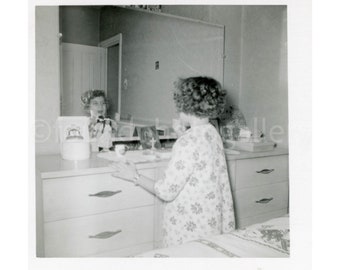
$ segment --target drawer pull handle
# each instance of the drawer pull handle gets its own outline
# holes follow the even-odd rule
[[[106,239],[111,237],[121,232],[122,232],[122,230],[119,230],[115,231],[108,231],[102,232],[98,234],[92,236],[91,234],[89,237],[89,238],[102,239]]]
[[[258,173],[264,174],[268,174],[274,171],[274,169],[264,169],[260,171],[255,171]]]
[[[95,194],[89,194],[89,196],[93,196],[103,198],[110,197],[118,193],[123,192],[120,190],[116,190],[118,191],[102,191]]]
[[[256,203],[266,204],[273,200],[273,197],[269,198],[264,198],[260,200],[256,201]]]

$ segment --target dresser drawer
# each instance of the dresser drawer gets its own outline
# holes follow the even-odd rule
[[[133,257],[142,253],[155,249],[154,243],[153,242],[149,242],[143,244],[131,246],[127,248],[120,249],[102,253],[91,255],[91,257]]]
[[[49,179],[43,181],[44,221],[52,221],[95,214],[141,206],[150,205],[154,204],[154,196],[144,190],[140,187],[136,186],[129,182],[113,177],[109,174],[98,174],[85,176]]]
[[[242,228],[258,223],[262,223],[271,219],[277,218],[282,216],[288,213],[288,209],[287,208],[283,208],[285,209],[282,209],[271,212],[266,213],[262,215],[254,216],[241,219],[237,219],[237,229]]]
[[[136,245],[153,241],[153,207],[150,206],[127,210],[85,217],[45,223],[45,255],[48,257],[71,257],[88,256],[135,246]]]
[[[255,216],[282,209],[287,208],[288,206],[288,182],[280,183],[245,189],[239,190],[234,193],[234,197],[236,216],[238,220],[253,216]]]
[[[266,157],[241,160],[236,161],[235,175],[236,173],[236,190],[248,187],[260,186],[260,185],[280,182],[288,180],[288,155],[281,155],[279,156]]]

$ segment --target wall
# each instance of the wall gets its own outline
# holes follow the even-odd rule
[[[242,35],[241,31],[242,21],[242,6],[210,6],[210,21],[216,23],[220,24],[225,25],[225,42],[224,46],[225,50],[224,75],[223,85],[228,93],[228,100],[231,105],[239,106],[239,100],[241,73],[240,75],[241,65]]]
[[[203,21],[210,21],[210,8],[209,6],[199,5],[162,5],[162,13],[165,13],[183,17],[190,18]]]
[[[231,6],[224,5],[194,6],[188,6],[164,5],[162,8],[162,12],[171,14],[205,21],[226,26],[225,27],[225,34],[224,51],[225,57],[223,77],[224,77],[223,81],[221,82],[228,93],[228,99],[229,103],[238,106],[239,102],[240,83],[241,49],[241,44],[242,6],[233,5]]]
[[[275,141],[284,146],[288,146],[288,94],[287,71],[287,20],[286,8],[283,6],[245,6],[242,32],[243,44],[241,64],[242,68],[241,73],[240,101],[239,106],[246,118],[249,127],[265,131],[267,138]]]
[[[36,154],[53,153],[58,151],[57,139],[55,129],[56,120],[60,113],[60,87],[59,40],[58,34],[59,32],[59,16],[58,7],[36,7],[36,81],[35,104],[36,132]]]
[[[269,138],[276,140],[282,146],[288,146],[288,89],[287,66],[287,11],[285,6],[236,6],[232,5],[218,6],[167,6],[162,6],[162,11],[171,14],[188,17],[214,23],[225,25],[225,42],[224,47],[225,51],[224,76],[223,84],[228,93],[229,103],[240,108],[244,114],[249,127],[263,130]]]
[[[223,77],[223,60],[222,56],[223,48],[223,27],[185,20],[136,10],[107,7],[101,10],[101,30],[100,39],[104,40],[122,32],[123,38],[122,88],[121,109],[122,115],[131,114],[135,119],[145,121],[153,121],[158,117],[160,122],[171,124],[171,120],[176,117],[176,110],[173,101],[173,83],[180,77],[204,75],[213,77],[221,81]],[[159,69],[155,69],[155,61],[159,61]]]
[[[97,8],[85,6],[60,6],[60,30],[63,35],[62,40],[63,42],[93,46],[97,46],[99,42],[99,20],[100,10]]]

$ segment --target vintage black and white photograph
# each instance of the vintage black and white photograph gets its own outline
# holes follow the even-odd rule
[[[79,0],[29,0],[29,118],[30,122],[29,153],[29,266],[35,269],[135,269],[180,269],[184,266],[199,269],[311,269],[311,214],[311,136],[311,93],[309,83],[311,79],[311,29],[311,3],[307,0],[277,0],[273,1],[231,0],[210,3],[187,1],[180,3]]]
[[[72,5],[39,6],[35,8],[36,126],[35,148],[36,162],[36,256],[40,258],[126,257],[269,258],[290,258],[289,157],[287,39],[287,5]],[[81,117],[88,121],[86,139],[61,142],[55,139],[55,130],[58,118]],[[118,143],[126,146],[123,159],[114,159],[113,144]],[[104,145],[97,135],[97,126],[106,124]],[[118,135],[127,127],[133,130],[137,128],[139,136],[133,136],[133,131],[122,137]],[[84,133],[74,128],[67,131],[78,138]],[[217,126],[221,118],[224,126]],[[164,135],[156,135],[159,128]]]
[[[143,149],[150,149],[161,148],[160,140],[159,139],[156,128],[155,126],[145,126],[143,127],[135,127],[137,128],[137,132],[140,140],[140,143]]]

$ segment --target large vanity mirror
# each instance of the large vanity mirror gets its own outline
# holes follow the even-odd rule
[[[195,76],[210,76],[223,83],[224,26],[211,24],[158,12],[153,12],[130,8],[114,6],[61,6],[60,10],[61,42],[61,112],[62,116],[85,114],[80,101],[80,95],[90,89],[100,89],[105,91],[109,101],[108,116],[112,118],[117,111],[123,119],[132,117],[134,121],[142,123],[152,123],[157,119],[159,123],[168,124],[176,117],[176,110],[172,100],[173,83],[180,77]]]

